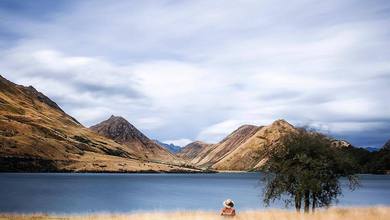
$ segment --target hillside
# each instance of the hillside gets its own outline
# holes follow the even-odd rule
[[[127,150],[138,156],[140,158],[144,160],[163,162],[177,163],[181,160],[174,155],[166,149],[162,147],[147,137],[125,119],[119,116],[113,116],[113,114],[110,118],[96,125],[90,127],[91,130],[95,131],[95,132],[113,140],[118,143],[123,145],[127,147]]]
[[[259,127],[251,125],[243,125],[229,135],[220,142],[211,146],[207,149],[203,151],[196,157],[191,161],[195,164],[202,167],[209,167],[215,164],[234,151],[238,147],[242,144],[249,138],[256,133]]]
[[[277,120],[270,125],[261,127],[253,134],[233,150],[227,155],[212,166],[213,169],[224,170],[250,170],[255,169],[261,166],[265,159],[264,154],[266,150],[272,150],[280,144],[280,139],[282,135],[286,133],[291,132],[295,129],[292,125],[287,122],[283,120]]]
[[[0,171],[59,171],[82,172],[133,172],[155,170],[161,171],[184,170],[180,167],[145,161],[141,161],[137,151],[95,133],[81,125],[77,120],[67,114],[53,101],[43,94],[39,92],[31,86],[27,87],[15,84],[0,76]],[[175,157],[169,155],[170,159]]]
[[[251,170],[258,169],[266,159],[264,155],[265,150],[271,150],[280,143],[280,137],[287,132],[293,132],[295,128],[285,120],[278,120],[267,126],[244,125],[240,127],[217,144],[209,144],[197,141],[185,146],[178,154],[173,154],[146,136],[122,117],[112,116],[105,121],[88,129],[61,109],[55,102],[31,86],[27,87],[15,84],[0,76],[0,171],[50,171],[83,172],[106,172],[179,171],[199,171],[192,166],[204,169],[227,170]],[[345,140],[333,140],[332,147],[344,151],[345,155],[356,162],[356,172],[365,173],[390,173],[390,140],[377,152],[370,152],[365,149],[354,147]],[[187,168],[181,167],[183,163]]]
[[[378,151],[372,152],[369,155],[369,159],[365,161],[367,162],[363,164],[363,168],[365,172],[381,174],[383,173],[390,174],[390,140],[389,140]]]
[[[278,120],[267,126],[243,125],[229,135],[217,144],[208,145],[198,150],[193,150],[189,148],[195,148],[198,146],[188,146],[189,149],[181,152],[181,157],[189,159],[191,163],[203,168],[222,170],[251,170],[259,168],[264,161],[264,150],[268,150],[272,149],[279,144],[280,137],[285,133],[294,131],[294,126],[283,120]]]
[[[259,170],[263,164],[267,159],[266,155],[267,151],[272,150],[280,146],[280,139],[284,134],[295,131],[295,127],[284,120],[277,120],[270,125],[257,127],[252,125],[245,125],[240,127],[218,143],[214,144],[207,144],[197,141],[190,144],[183,148],[177,155],[190,163],[203,169],[208,169],[224,171],[240,171]],[[339,140],[330,138],[331,142],[330,147],[342,153],[345,159],[352,160],[354,165],[353,170],[357,173],[378,173],[376,174],[390,173],[390,141],[384,144],[382,148],[372,152],[368,151],[367,149],[355,147],[345,140]]]
[[[199,141],[195,141],[183,147],[180,152],[179,151],[176,155],[179,157],[190,161],[195,158],[202,152],[211,146],[213,145],[209,144]]]

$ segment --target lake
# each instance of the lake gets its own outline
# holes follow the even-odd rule
[[[262,182],[260,182],[261,173],[228,173],[206,174],[68,174],[62,173],[58,174],[38,173],[0,173],[0,212],[16,212],[29,213],[33,212],[62,213],[118,212],[146,211],[157,210],[220,210],[223,200],[230,198],[234,200],[238,210],[257,209],[264,209],[262,201]],[[361,187],[352,192],[345,188],[346,181],[342,180],[344,196],[340,198],[338,206],[353,206],[390,205],[390,175],[360,175]],[[280,202],[271,206],[271,208],[284,207]]]

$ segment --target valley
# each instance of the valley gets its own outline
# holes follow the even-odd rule
[[[0,171],[7,172],[152,172],[202,172],[235,171],[258,171],[267,159],[267,152],[275,150],[281,145],[280,140],[283,135],[295,131],[295,127],[283,119],[277,120],[271,124],[263,126],[247,125],[242,125],[218,143],[207,143],[200,141],[196,141],[187,145],[182,148],[150,139],[123,117],[113,115],[106,120],[87,128],[65,112],[52,100],[31,86],[24,86],[15,84],[0,76]],[[389,146],[388,142],[381,150],[371,152],[361,148],[356,148],[344,140],[333,140],[331,147],[344,151],[347,156],[357,161],[356,172],[365,173],[388,173],[390,160]]]

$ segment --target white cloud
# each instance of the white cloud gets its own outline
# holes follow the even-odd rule
[[[0,7],[0,12],[8,18],[0,21],[0,27],[14,37],[0,36],[7,45],[1,43],[0,71],[8,78],[18,83],[33,85],[60,104],[64,109],[84,124],[91,125],[112,115],[121,115],[152,137],[164,140],[199,139],[209,142],[218,141],[243,123],[262,125],[282,117],[296,124],[317,124],[343,137],[351,137],[357,144],[377,146],[390,137],[390,133],[381,131],[381,136],[377,135],[379,129],[390,127],[390,107],[386,99],[390,92],[389,37],[390,31],[385,28],[390,22],[389,13],[380,13],[388,6],[388,2],[363,2],[356,4],[351,1],[336,1],[194,1],[174,2],[166,1],[150,2],[118,1],[114,2],[98,1],[67,1],[68,6],[54,12],[40,8],[35,16],[29,17],[21,11],[8,11]],[[37,19],[42,13],[46,19]]]
[[[193,142],[192,140],[188,139],[179,139],[175,140],[167,140],[163,141],[163,143],[172,144],[176,145],[177,146],[183,147],[192,142]]]
[[[198,136],[198,139],[211,141],[213,143],[218,142],[224,138],[225,136],[233,131],[243,124],[241,121],[237,120],[228,120],[216,124],[210,125],[212,126],[207,127],[200,132]]]

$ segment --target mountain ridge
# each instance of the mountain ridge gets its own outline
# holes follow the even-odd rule
[[[0,171],[57,172],[134,172],[159,171],[170,172],[185,171],[192,172],[197,170],[167,164],[144,160],[140,160],[138,155],[127,147],[100,135],[83,126],[75,119],[66,113],[51,99],[31,86],[18,85],[1,76],[0,78]]]
[[[120,144],[127,146],[129,150],[130,150],[141,157],[141,159],[163,162],[166,161],[172,161],[179,162],[180,160],[174,155],[166,149],[162,147],[150,139],[134,126],[130,123],[124,118],[120,116],[111,115],[111,117],[97,124],[90,127],[91,130],[97,133],[113,140]]]
[[[31,86],[18,85],[0,76],[0,171],[24,171],[35,172],[40,171],[73,172],[197,172],[201,170],[236,170],[243,171],[258,170],[266,160],[265,154],[266,150],[272,150],[280,144],[280,138],[283,134],[294,131],[295,127],[281,118],[266,126],[242,125],[219,142],[212,144],[196,141],[182,148],[180,152],[173,154],[149,138],[122,117],[113,115],[108,119],[88,129],[67,113],[51,99]],[[382,173],[390,172],[390,139],[378,151],[370,153],[367,149],[353,147],[348,141],[331,139],[334,148],[344,151],[361,165],[359,172]]]
[[[176,154],[179,157],[190,161],[196,157],[199,153],[208,148],[208,147],[212,145],[201,141],[195,141],[193,142],[188,144],[181,149],[181,151]]]
[[[153,141],[160,145],[162,147],[166,149],[172,153],[175,154],[179,153],[182,149],[182,147],[175,145],[172,143],[168,144],[155,139],[153,139]]]

